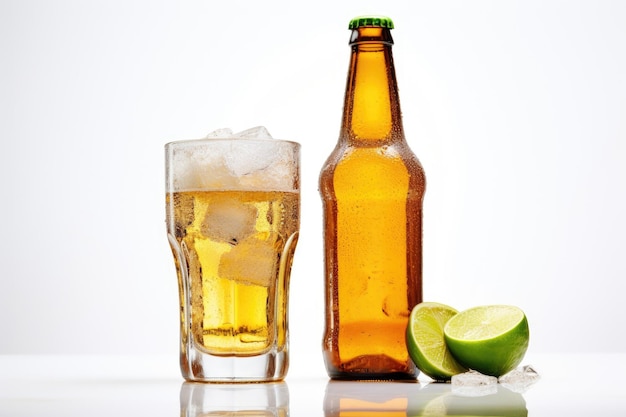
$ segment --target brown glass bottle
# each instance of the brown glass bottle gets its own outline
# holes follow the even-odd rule
[[[405,342],[405,331],[411,309],[422,300],[422,205],[425,188],[425,175],[420,163],[405,141],[392,53],[391,19],[382,17],[361,17],[351,20],[351,57],[345,97],[342,125],[338,142],[320,173],[320,192],[323,200],[324,220],[326,299],[326,316],[323,350],[327,372],[332,379],[415,379],[418,373],[408,354]]]

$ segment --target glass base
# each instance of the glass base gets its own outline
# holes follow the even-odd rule
[[[206,353],[190,346],[187,352],[181,352],[180,359],[180,364],[182,375],[187,381],[200,382],[231,383],[263,382],[282,381],[286,375],[288,367],[288,353],[286,348],[282,350],[272,350],[262,355],[248,356],[217,356]]]

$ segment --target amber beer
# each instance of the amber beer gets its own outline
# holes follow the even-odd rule
[[[181,321],[181,368],[186,379],[193,380],[226,381],[244,381],[281,380],[286,371],[288,346],[287,327],[287,302],[290,268],[298,236],[299,220],[299,193],[293,179],[288,175],[287,186],[271,187],[271,181],[263,180],[265,175],[278,175],[283,172],[259,169],[257,173],[258,178],[252,181],[244,168],[241,182],[236,174],[213,161],[200,170],[201,164],[189,162],[187,168],[179,170],[178,175],[184,178],[166,194],[166,209],[169,240],[174,256],[179,282]],[[194,152],[189,152],[186,158],[193,158]],[[179,164],[185,164],[184,158],[179,157]],[[217,145],[209,140],[206,146]],[[233,157],[244,158],[236,152]]]
[[[425,187],[425,175],[420,163],[405,141],[391,49],[393,42],[390,31],[394,27],[390,18],[362,17],[351,20],[351,56],[339,142],[321,171],[320,186],[324,212],[326,299],[326,322],[323,343],[324,358],[329,377],[339,379],[416,379],[417,371],[408,355],[405,340],[405,332],[410,309],[422,300],[422,204]]]
[[[295,192],[189,191],[172,193],[169,204],[174,215],[176,244],[185,248],[188,255],[187,268],[190,274],[191,295],[198,298],[191,305],[191,334],[198,345],[208,352],[217,355],[257,355],[266,352],[277,337],[277,345],[283,349],[285,344],[284,302],[285,268],[280,265],[282,255],[287,243],[294,244],[293,238],[297,236],[299,197]],[[272,331],[277,325],[279,330],[276,334]],[[282,321],[274,324],[274,317]]]

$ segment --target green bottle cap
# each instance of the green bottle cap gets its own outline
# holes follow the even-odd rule
[[[360,27],[380,27],[384,28],[393,29],[394,27],[393,21],[389,17],[381,16],[365,15],[367,16],[362,16],[356,17],[351,20],[349,24],[349,29],[356,29]]]

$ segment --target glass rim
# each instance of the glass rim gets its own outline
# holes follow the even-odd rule
[[[282,143],[298,147],[302,147],[299,142],[292,140],[274,138],[262,139],[262,138],[228,137],[217,137],[213,138],[185,139],[166,142],[164,146],[166,149],[174,146],[199,145],[219,142],[223,143],[232,142],[238,142],[243,143],[247,142],[252,143],[259,143],[263,142],[274,143]]]

